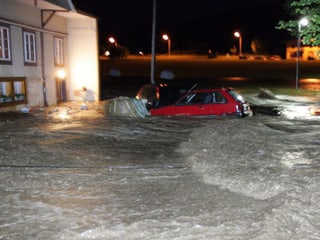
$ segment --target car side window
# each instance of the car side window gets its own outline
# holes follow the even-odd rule
[[[202,93],[191,93],[181,98],[177,104],[178,105],[191,105],[200,104],[204,104],[205,99],[205,95]]]
[[[212,92],[213,99],[213,103],[226,103],[227,101],[225,97],[224,97],[222,93],[218,92],[214,92],[213,94]]]
[[[193,105],[219,103],[226,103],[227,101],[225,97],[219,92],[208,92],[210,93],[204,92],[200,92],[202,93],[195,93],[189,94],[182,98],[181,98],[177,104],[178,105]]]
[[[195,93],[192,99],[190,99],[190,103],[193,104],[203,104],[205,103],[205,99],[206,95],[202,93],[197,93],[196,95]]]

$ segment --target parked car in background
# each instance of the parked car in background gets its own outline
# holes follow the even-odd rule
[[[216,88],[218,89],[200,90],[196,90],[188,91],[175,102],[175,103],[164,106],[159,106],[155,105],[149,109],[151,116],[170,115],[233,115],[241,117],[250,116],[252,115],[252,111],[249,104],[244,99],[241,95],[234,90],[230,88]]]

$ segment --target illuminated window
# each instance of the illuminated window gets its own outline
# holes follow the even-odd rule
[[[11,61],[10,44],[10,36],[9,29],[8,27],[0,26],[0,61]]]
[[[58,66],[63,66],[64,64],[64,53],[63,40],[62,38],[54,37],[54,55],[55,65]]]
[[[31,64],[35,64],[37,60],[36,57],[36,37],[35,33],[29,32],[23,32],[24,42],[24,60],[26,64],[31,63]]]

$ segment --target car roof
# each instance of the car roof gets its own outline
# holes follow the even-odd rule
[[[219,92],[224,91],[229,91],[234,89],[231,88],[212,88],[208,89],[199,89],[190,91],[191,94],[191,92],[194,93],[208,92],[212,92],[221,91]]]

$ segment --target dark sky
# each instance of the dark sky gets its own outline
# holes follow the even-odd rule
[[[281,45],[283,40],[286,40],[288,34],[284,31],[276,30],[275,27],[279,20],[286,19],[285,13],[283,5],[286,0],[268,0],[264,1],[244,0],[199,0],[195,1],[175,0],[157,0],[157,40],[156,44],[157,52],[161,52],[166,50],[166,44],[161,38],[161,33],[169,33],[172,44],[172,51],[183,50],[197,49],[205,51],[210,48],[221,53],[226,53],[233,45],[237,45],[238,39],[233,38],[233,32],[237,30],[241,32],[243,39],[243,51],[249,51],[251,41],[255,38],[261,38],[269,47],[270,51],[277,51]],[[115,0],[111,1],[95,0],[73,0],[76,7],[81,10],[97,16],[99,19],[100,39],[106,39],[107,36],[112,35],[116,37],[119,44],[128,48],[132,54],[139,51],[150,52],[151,48],[152,14],[153,0]]]

